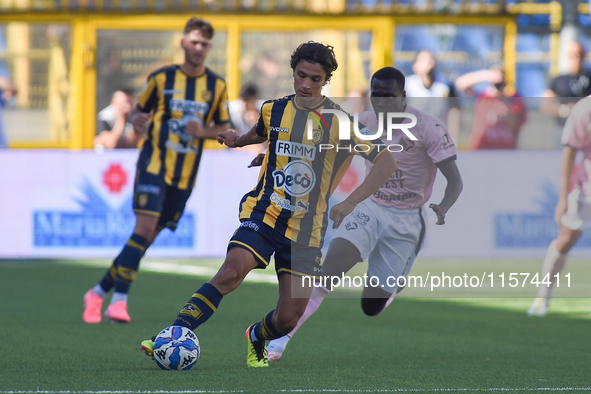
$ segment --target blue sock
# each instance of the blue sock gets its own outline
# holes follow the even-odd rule
[[[116,279],[116,275],[119,255],[113,262],[112,265],[107,271],[104,276],[99,283],[99,285],[105,293],[108,293],[114,286]]]
[[[272,318],[274,310],[266,315],[262,320],[262,321],[255,324],[252,330],[257,340],[271,340],[276,339],[281,337],[282,335],[278,333],[272,322]]]
[[[130,238],[121,252],[115,260],[116,266],[116,272],[114,288],[116,293],[128,293],[130,285],[136,277],[141,258],[142,258],[145,252],[148,241],[143,237],[134,233]]]
[[[208,283],[204,283],[200,289],[196,291],[188,302],[187,302],[179,313],[173,325],[177,325],[186,327],[192,330],[194,330],[209,319],[217,309],[223,297],[221,293],[212,285]]]

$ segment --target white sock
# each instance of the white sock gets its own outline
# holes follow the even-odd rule
[[[303,314],[300,318],[295,328],[290,333],[286,335],[271,341],[267,347],[267,350],[276,352],[283,353],[288,342],[309,317],[314,314],[322,302],[325,296],[329,294],[329,290],[323,287],[314,287],[311,294],[308,304]]]
[[[556,278],[553,276],[561,272],[565,265],[568,253],[559,253],[556,247],[556,240],[553,240],[549,246],[544,259],[540,281],[542,281],[549,274],[550,286],[540,284],[538,291],[538,297],[547,298],[551,298],[554,284]]]
[[[272,352],[272,351],[276,352],[283,353],[287,344],[291,338],[289,334],[288,334],[284,336],[273,340],[269,342],[269,344],[267,347],[268,352]]]
[[[107,294],[100,285],[101,284],[98,284],[93,288],[92,293],[93,293],[104,299]]]
[[[126,303],[127,303],[128,295],[127,293],[121,293],[115,292],[111,300],[110,304],[113,304],[117,302],[123,301]]]
[[[287,334],[290,338],[294,336],[297,331],[305,322],[308,318],[314,314],[322,302],[325,296],[331,292],[329,290],[323,287],[314,287],[311,294],[308,304],[303,314],[300,318],[295,328],[288,334]]]

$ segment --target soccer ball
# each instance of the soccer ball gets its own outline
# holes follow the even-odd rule
[[[159,367],[165,370],[189,370],[195,365],[199,358],[200,354],[200,346],[198,338],[193,331],[188,328],[181,326],[171,326],[162,330],[156,337],[154,343],[154,360]]]

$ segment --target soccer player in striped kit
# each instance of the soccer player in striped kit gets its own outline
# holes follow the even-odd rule
[[[290,64],[293,72],[295,94],[263,103],[258,123],[243,136],[231,130],[219,134],[218,141],[230,147],[237,147],[269,141],[269,147],[262,164],[258,182],[254,189],[245,195],[240,204],[240,225],[229,243],[226,259],[216,275],[197,290],[181,310],[173,324],[187,327],[194,330],[209,319],[217,309],[223,297],[238,287],[249,272],[256,268],[266,268],[273,254],[279,283],[279,297],[275,308],[260,321],[248,327],[245,334],[248,346],[247,367],[267,367],[266,341],[281,337],[293,329],[306,308],[312,287],[303,283],[302,277],[318,277],[321,272],[320,267],[321,249],[329,216],[334,222],[333,227],[339,227],[358,202],[362,201],[376,191],[396,168],[395,158],[385,150],[378,149],[379,139],[361,140],[353,132],[353,123],[348,120],[349,139],[339,140],[339,120],[335,114],[319,116],[324,109],[341,110],[336,104],[320,94],[323,87],[338,67],[332,47],[315,42],[302,43],[293,53]],[[358,154],[374,164],[365,181],[342,202],[334,206],[328,215],[328,200],[347,169],[354,154]],[[153,356],[153,340],[144,340],[141,347],[148,355]],[[343,149],[320,150],[320,144],[331,144]],[[365,150],[357,152],[350,147],[364,144]],[[308,119],[313,123],[311,117],[319,121],[309,130]]]
[[[184,64],[166,66],[152,73],[149,77],[138,100],[137,106],[129,116],[137,132],[142,132],[147,123],[146,137],[138,159],[133,201],[136,224],[133,234],[98,284],[84,295],[85,309],[83,315],[84,322],[91,324],[100,322],[103,300],[109,291],[115,290],[110,303],[104,315],[112,321],[126,323],[130,321],[127,305],[129,287],[136,277],[141,259],[160,231],[167,227],[174,231],[194,186],[205,139],[216,139],[217,133],[229,128],[228,97],[225,81],[204,65],[212,45],[211,41],[214,31],[210,23],[198,18],[191,18],[186,25],[181,43],[185,56]]]

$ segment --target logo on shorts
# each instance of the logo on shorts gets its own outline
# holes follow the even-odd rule
[[[144,207],[145,207],[148,201],[148,197],[147,194],[140,194],[138,198],[138,205],[143,208]]]
[[[300,197],[308,194],[312,190],[315,185],[316,180],[316,176],[310,165],[303,161],[299,160],[289,162],[283,170],[277,170],[273,171],[274,184],[276,189],[283,189],[290,195],[296,197]]]
[[[345,225],[346,230],[354,230],[358,228],[358,224],[354,222],[347,222]]]
[[[244,221],[246,222],[242,222],[239,227],[243,228],[247,228],[257,231],[259,230],[259,226],[255,223],[251,221]]]
[[[357,212],[354,216],[354,220],[358,223],[364,226],[369,222],[370,218],[369,216],[361,212]]]
[[[146,193],[150,194],[159,195],[161,190],[159,186],[155,185],[145,184],[141,184],[137,185],[137,192],[142,193]]]

